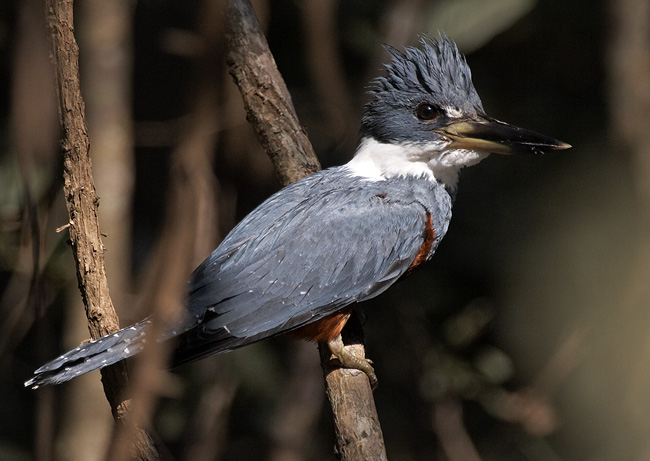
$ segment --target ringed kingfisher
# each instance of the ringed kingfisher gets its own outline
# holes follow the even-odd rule
[[[420,47],[407,47],[402,51],[386,46],[392,61],[385,66],[385,75],[374,79],[361,121],[360,140],[354,157],[345,165],[319,171],[278,191],[242,220],[191,276],[184,320],[155,341],[175,340],[172,367],[214,354],[226,352],[283,333],[326,344],[344,367],[361,369],[375,386],[376,376],[369,360],[357,357],[344,348],[340,333],[356,303],[376,297],[431,258],[447,230],[460,169],[480,162],[490,154],[538,153],[572,147],[561,141],[495,120],[486,115],[472,81],[469,66],[451,39],[422,37]],[[39,368],[25,386],[33,387],[64,382],[89,371],[102,368],[137,354],[145,345],[150,318],[73,349]]]

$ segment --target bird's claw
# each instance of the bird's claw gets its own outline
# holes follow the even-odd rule
[[[335,340],[328,342],[328,346],[331,352],[339,362],[342,367],[346,368],[359,370],[365,373],[369,379],[370,385],[373,390],[378,386],[378,379],[372,365],[373,361],[364,357],[359,357],[353,354],[350,349],[345,348],[344,344],[340,335]]]

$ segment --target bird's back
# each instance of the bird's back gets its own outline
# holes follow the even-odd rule
[[[344,166],[322,171],[295,183],[272,196],[243,220],[192,274],[188,302],[188,317],[174,358],[177,364],[235,348],[315,322],[351,304],[377,296],[394,283],[409,270],[425,239],[424,233],[429,219],[434,233],[426,259],[431,255],[446,232],[451,213],[451,198],[442,185],[424,178],[402,177],[374,181],[353,174]]]

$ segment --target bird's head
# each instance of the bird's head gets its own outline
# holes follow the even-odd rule
[[[361,124],[362,141],[350,165],[358,174],[377,179],[399,175],[425,175],[442,182],[450,189],[455,189],[459,169],[477,163],[490,154],[540,153],[544,151],[566,149],[569,145],[558,140],[498,121],[487,116],[471,79],[471,72],[464,57],[460,54],[454,42],[444,36],[438,39],[422,38],[422,49],[408,47],[402,52],[387,46],[392,59],[390,64],[385,65],[386,75],[375,79],[371,90],[371,99],[366,105]]]

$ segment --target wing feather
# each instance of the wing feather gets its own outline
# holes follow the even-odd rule
[[[176,362],[183,362],[242,345],[297,328],[331,314],[352,303],[369,299],[383,292],[406,272],[421,247],[428,211],[412,195],[410,189],[387,191],[383,180],[339,187],[331,175],[316,174],[279,192],[246,217],[229,235],[220,246],[193,274],[189,297],[189,320],[179,346]]]

